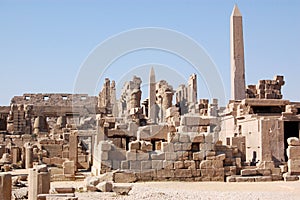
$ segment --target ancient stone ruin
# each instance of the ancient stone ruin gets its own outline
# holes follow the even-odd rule
[[[85,170],[90,171],[93,177],[88,177],[86,189],[92,191],[116,192],[123,195],[130,191],[132,187],[123,187],[113,184],[118,183],[142,181],[200,181],[255,182],[284,180],[289,181],[298,180],[300,173],[300,144],[299,140],[300,120],[300,102],[293,102],[283,99],[281,89],[285,82],[284,77],[278,75],[272,80],[260,80],[257,85],[245,85],[244,52],[242,18],[240,11],[235,5],[231,18],[231,55],[232,97],[226,107],[219,107],[217,99],[198,99],[197,74],[192,74],[186,83],[181,84],[175,89],[165,80],[156,80],[154,68],[149,71],[148,98],[142,100],[141,84],[143,80],[137,76],[125,83],[118,100],[116,93],[116,82],[106,78],[98,96],[91,96],[84,94],[27,94],[13,97],[10,105],[0,107],[0,165],[3,173],[0,173],[0,199],[12,199],[12,183],[11,170],[20,169],[28,169],[28,199],[44,199],[51,196],[58,196],[76,200],[73,188],[56,188],[56,194],[49,194],[51,181],[70,181],[86,178],[81,172]],[[21,184],[24,177],[13,181],[14,185]]]

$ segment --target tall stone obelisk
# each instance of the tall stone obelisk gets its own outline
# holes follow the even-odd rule
[[[149,120],[153,123],[156,123],[156,90],[155,73],[153,67],[152,67],[150,71],[149,82],[149,95],[148,112],[148,116]]]
[[[240,100],[245,99],[246,95],[245,80],[244,54],[243,32],[242,17],[242,16],[237,6],[238,5],[235,5],[232,12],[230,22],[230,46],[231,68],[231,99],[234,100]]]

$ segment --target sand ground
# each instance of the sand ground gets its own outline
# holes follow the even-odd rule
[[[271,182],[249,183],[234,183],[212,182],[146,182],[132,183],[133,187],[128,196],[118,196],[114,193],[88,192],[80,193],[76,192],[76,196],[83,200],[85,199],[90,200],[107,199],[111,200],[116,199],[122,199],[126,200],[137,199],[162,199],[166,200],[175,199],[196,199],[207,200],[211,199],[215,200],[232,199],[239,200],[237,199],[246,200],[272,200],[276,199],[285,200],[293,200],[300,199],[300,180],[295,182]],[[75,182],[52,182],[51,187],[73,186],[77,188],[84,185],[84,181],[77,181]]]

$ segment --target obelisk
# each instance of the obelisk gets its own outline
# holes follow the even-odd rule
[[[244,55],[244,50],[243,35],[242,16],[237,6],[238,5],[235,5],[232,12],[230,22],[230,43],[231,71],[231,99],[234,100],[241,100],[245,99],[246,95],[245,88],[245,78]]]
[[[149,96],[148,113],[148,117],[151,123],[156,123],[156,90],[155,73],[153,67],[152,67],[150,71],[149,82]]]

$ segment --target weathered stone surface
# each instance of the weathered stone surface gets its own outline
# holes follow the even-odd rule
[[[163,163],[163,168],[166,169],[174,169],[174,161],[172,161],[164,160]]]
[[[292,175],[300,175],[300,158],[299,160],[295,160],[289,159],[288,162],[288,172]]]
[[[197,135],[192,138],[192,142],[195,143],[204,143],[205,142],[205,138],[204,134],[200,134],[198,135]]]
[[[215,168],[223,168],[223,162],[219,160],[204,160],[202,161],[201,161],[200,165],[200,169],[204,169]]]
[[[140,150],[141,145],[139,141],[133,141],[129,143],[129,151],[133,151]]]
[[[152,169],[158,169],[158,170],[163,168],[163,161],[161,160],[152,160]]]
[[[132,190],[132,186],[116,185],[114,185],[112,190],[114,190],[112,191],[119,195],[128,195],[128,193]]]
[[[55,188],[54,188],[57,193],[74,193],[75,192],[75,188],[73,187],[57,187]]]
[[[175,161],[174,164],[174,168],[177,169],[183,169],[184,167],[184,162],[182,161]]]
[[[255,169],[242,169],[241,171],[241,175],[244,176],[253,176],[257,175],[257,170]]]
[[[202,161],[204,159],[205,155],[204,156],[205,152],[201,151],[199,152],[197,152],[193,153],[193,160],[197,160]]]
[[[0,199],[3,200],[11,200],[12,188],[11,189],[12,185],[12,181],[11,174],[3,173],[1,173],[0,176]]]
[[[135,155],[138,156],[135,158],[139,161],[144,161],[149,160],[149,153],[145,153],[139,152]]]
[[[113,177],[113,181],[116,183],[132,183],[137,181],[137,178],[135,174],[134,173],[124,172],[117,172],[115,173],[114,173]]]
[[[154,160],[164,160],[165,158],[165,153],[161,152],[159,153],[154,154],[156,153],[152,154],[151,155],[151,159]]]
[[[160,144],[162,145],[161,148],[162,152],[174,152],[174,144],[173,143],[163,142]]]
[[[299,176],[288,174],[290,173],[284,173],[283,176],[284,181],[298,181],[299,180]]]
[[[300,146],[300,142],[298,138],[296,137],[291,137],[287,139],[287,142],[289,146]]]
[[[286,154],[287,152],[288,159],[291,159],[300,160],[300,146],[289,146],[287,149]]]
[[[104,192],[112,192],[113,185],[112,182],[102,182],[98,184],[97,183],[96,187],[99,191]]]

